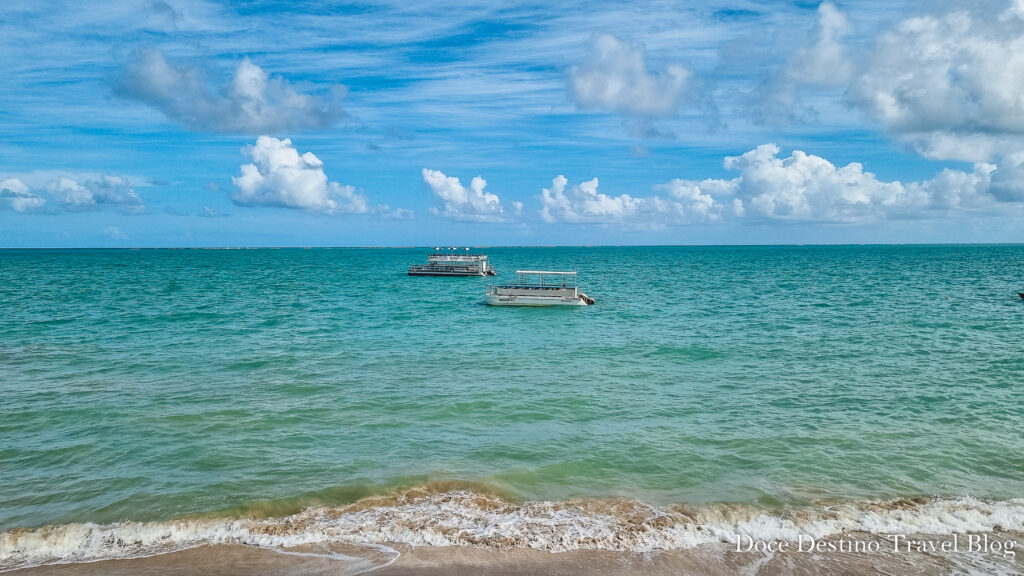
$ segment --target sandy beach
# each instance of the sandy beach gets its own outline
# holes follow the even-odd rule
[[[575,576],[602,574],[619,576],[700,574],[709,576],[748,575],[792,575],[931,574],[962,573],[1010,574],[1024,572],[1024,558],[1017,554],[1024,542],[1024,534],[999,532],[987,535],[990,540],[1009,545],[1001,552],[979,552],[968,549],[964,534],[960,538],[906,535],[895,551],[892,538],[862,533],[853,533],[816,542],[819,551],[797,550],[793,541],[789,550],[780,552],[736,551],[734,546],[723,543],[679,551],[658,551],[646,554],[599,551],[579,551],[556,554],[532,549],[499,550],[468,547],[412,547],[405,545],[375,548],[343,545],[301,548],[277,551],[238,546],[207,546],[144,558],[73,564],[55,564],[10,572],[18,576],[178,576],[202,574],[221,576],[259,575],[264,576],[341,576],[370,573],[380,576],[493,574],[507,576],[546,575]],[[863,546],[877,546],[877,552],[829,550],[830,545],[839,548],[854,541]]]

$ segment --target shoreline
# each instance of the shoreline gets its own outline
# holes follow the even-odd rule
[[[921,559],[946,558],[940,562],[988,561],[1019,566],[1024,560],[1024,499],[985,501],[969,497],[823,503],[778,513],[739,504],[653,506],[639,501],[597,499],[554,502],[510,502],[494,496],[466,490],[432,492],[422,487],[384,497],[368,497],[342,507],[313,506],[293,515],[271,518],[191,518],[160,522],[123,522],[105,525],[69,524],[0,532],[0,572],[31,574],[105,574],[126,568],[124,573],[189,573],[185,567],[210,563],[209,573],[258,573],[266,567],[272,573],[350,573],[410,569],[452,573],[452,566],[492,567],[506,574],[550,573],[583,574],[595,571],[595,562],[611,562],[628,574],[649,573],[663,562],[667,574],[690,568],[701,573],[728,573],[753,559],[802,565],[819,556],[864,566],[882,563],[925,562]]]
[[[941,551],[943,543],[952,544],[954,536],[905,535],[911,542],[931,542],[936,549],[883,549],[892,540],[868,533],[847,533],[838,538],[827,538],[817,542],[822,551],[736,551],[734,546],[723,543],[702,545],[692,549],[643,553],[590,550],[556,553],[532,549],[497,550],[464,546],[414,547],[402,544],[374,547],[338,544],[276,551],[237,545],[211,545],[141,558],[70,564],[52,564],[6,572],[18,576],[140,576],[204,574],[223,576],[299,574],[313,576],[371,574],[378,576],[502,574],[508,576],[547,574],[582,576],[599,573],[623,576],[697,574],[716,576],[739,574],[777,575],[796,574],[935,573],[978,570],[988,573],[1018,573],[1024,570],[1024,555],[980,552],[965,549]],[[837,544],[842,540],[875,543],[883,547],[878,553],[845,550]],[[994,532],[991,536],[1012,544],[1011,548],[1018,552],[1024,544],[1024,533]]]

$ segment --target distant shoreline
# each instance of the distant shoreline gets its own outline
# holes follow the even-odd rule
[[[1024,242],[1020,243],[996,242],[980,242],[976,243],[813,243],[781,244],[665,244],[553,245],[467,245],[474,249],[508,249],[512,248],[527,249],[556,248],[752,248],[813,247],[897,247],[1024,246]],[[45,247],[41,246],[19,247],[0,247],[0,251],[37,251],[116,250],[238,250],[401,250],[414,249],[431,250],[433,246],[408,246],[404,245],[388,246],[303,246],[293,245],[269,246],[115,246]],[[468,247],[463,245],[458,248]]]

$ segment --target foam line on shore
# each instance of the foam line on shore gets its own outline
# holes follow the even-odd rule
[[[289,517],[258,519],[187,519],[158,522],[127,522],[105,525],[82,523],[0,532],[0,572],[48,563],[84,562],[141,557],[208,545],[231,544],[285,551],[302,546],[340,543],[370,546],[380,553],[380,546],[395,543],[417,546],[471,546],[502,550],[529,548],[554,552],[585,550],[640,552],[686,549],[717,542],[734,543],[739,535],[761,540],[795,540],[801,536],[822,538],[848,532],[937,535],[1002,531],[1024,532],[1024,499],[986,501],[966,496],[959,497],[856,502],[810,506],[779,514],[740,504],[652,506],[635,500],[582,499],[559,502],[534,502],[516,503],[466,490],[437,492],[415,489],[391,496],[366,498],[344,507],[311,507]]]

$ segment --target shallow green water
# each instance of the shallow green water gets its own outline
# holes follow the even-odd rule
[[[485,279],[407,277],[404,268],[425,259],[424,249],[0,251],[0,529],[82,521],[145,520],[246,509],[282,514],[315,502],[338,503],[394,488],[432,482],[466,483],[515,498],[560,500],[576,496],[627,496],[656,504],[734,502],[776,508],[818,501],[964,494],[993,500],[1024,496],[1024,303],[1015,293],[1024,286],[1024,246],[921,246],[917,247],[750,247],[506,248],[486,250],[504,280],[517,268],[579,268],[581,285],[598,305],[571,310],[490,308],[482,304]]]

